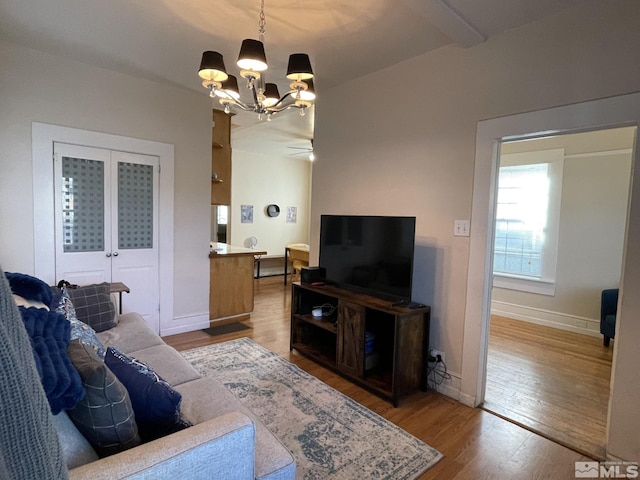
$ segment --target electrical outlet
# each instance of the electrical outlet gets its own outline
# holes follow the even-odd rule
[[[432,348],[431,350],[430,348],[429,355],[432,357],[437,359],[439,355],[440,357],[440,361],[445,362],[445,353],[442,351]]]

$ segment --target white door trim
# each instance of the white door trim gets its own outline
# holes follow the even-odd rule
[[[493,237],[495,205],[495,183],[498,156],[501,141],[529,137],[533,138],[568,132],[578,132],[625,126],[640,126],[640,92],[537,111],[481,121],[477,125],[471,224],[470,247],[463,343],[462,374],[460,401],[470,406],[476,406],[483,402],[485,391],[492,262],[490,241]],[[640,149],[636,148],[633,162],[639,166]],[[625,254],[623,273],[630,260]],[[628,224],[625,236],[625,253],[629,232]],[[639,191],[640,186],[636,181],[631,188]],[[638,213],[629,211],[628,218]]]
[[[34,271],[36,276],[51,284],[55,281],[55,243],[53,154],[54,142],[58,142],[155,156],[159,157],[161,171],[159,193],[159,266],[160,326],[171,324],[173,317],[173,299],[174,241],[173,237],[174,193],[174,145],[91,131],[42,123],[32,122],[32,144],[34,219]]]

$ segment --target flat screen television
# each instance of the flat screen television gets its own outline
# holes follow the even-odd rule
[[[326,281],[345,289],[369,294],[393,301],[411,301],[415,232],[415,217],[328,215],[321,215],[319,266],[326,269]]]

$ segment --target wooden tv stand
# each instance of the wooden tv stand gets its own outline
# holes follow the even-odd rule
[[[414,308],[392,306],[392,302],[368,295],[352,292],[332,286],[314,286],[297,282],[292,285],[290,349],[298,352],[376,394],[398,405],[399,399],[419,389],[426,390],[426,362],[428,347],[430,307]],[[312,309],[325,304],[337,307],[330,316],[318,318],[312,316]],[[371,342],[371,335],[375,337],[372,348],[366,349],[366,344]]]

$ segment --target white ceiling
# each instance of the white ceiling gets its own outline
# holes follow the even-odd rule
[[[0,0],[0,39],[129,74],[203,92],[203,102],[209,102],[196,74],[203,50],[216,50],[223,54],[228,71],[236,71],[235,61],[243,38],[257,38],[260,0]],[[283,81],[289,53],[308,52],[314,68],[316,91],[319,97],[324,90],[449,44],[470,47],[492,36],[553,14],[579,4],[581,0],[265,0],[266,31],[265,47],[269,64],[268,79],[277,83],[281,91],[287,91],[287,80]],[[308,146],[313,134],[313,114],[302,118],[296,112],[285,112],[268,123],[256,124],[253,113],[239,112],[234,118],[233,148],[250,150],[257,136],[270,138],[261,142],[261,151],[292,153],[286,146]]]

